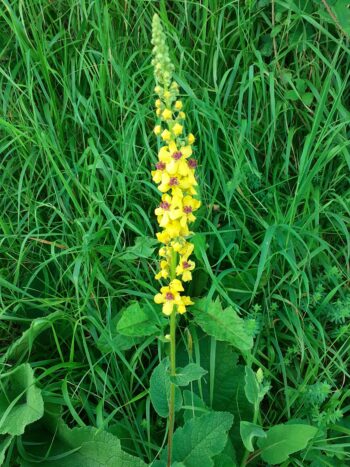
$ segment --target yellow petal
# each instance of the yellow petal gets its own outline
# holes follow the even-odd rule
[[[162,309],[163,313],[168,316],[171,315],[171,314],[173,310],[174,304],[172,300],[170,301],[171,300],[164,302]]]
[[[157,305],[158,304],[164,303],[165,300],[162,294],[159,293],[154,296],[154,301]]]

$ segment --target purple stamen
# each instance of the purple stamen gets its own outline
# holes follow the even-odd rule
[[[165,298],[170,301],[170,300],[174,300],[174,296],[173,293],[169,292],[167,292]]]
[[[172,157],[174,158],[172,159],[179,160],[182,156],[182,152],[178,151],[180,152],[177,152],[173,153]]]
[[[193,210],[191,206],[184,206],[183,208],[183,212],[187,214],[193,213],[192,212]]]
[[[174,186],[179,185],[179,181],[178,181],[177,177],[171,177],[169,181],[169,185],[172,186]]]
[[[157,170],[164,170],[166,168],[166,164],[163,162],[158,162],[156,165]]]
[[[197,166],[198,165],[196,160],[194,159],[189,159],[188,162],[189,167],[193,169],[195,169]]]
[[[183,269],[188,269],[190,266],[189,262],[185,261],[183,261],[182,264]]]
[[[161,208],[165,210],[169,210],[170,206],[170,204],[166,202],[161,202],[160,205]]]

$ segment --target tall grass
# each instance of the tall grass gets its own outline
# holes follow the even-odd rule
[[[255,359],[272,380],[273,390],[264,407],[265,424],[279,423],[310,413],[310,403],[315,421],[330,424],[341,431],[341,416],[349,428],[350,309],[348,288],[350,239],[349,232],[349,94],[350,58],[349,40],[318,2],[183,0],[167,2],[101,0],[89,1],[1,0],[0,103],[0,269],[0,353],[29,327],[33,319],[59,310],[61,318],[24,350],[16,362],[29,360],[48,399],[64,406],[67,423],[107,428],[121,437],[124,448],[151,463],[163,442],[164,424],[157,420],[150,406],[148,391],[150,373],[159,360],[157,345],[146,341],[125,353],[115,342],[115,322],[121,309],[132,300],[152,300],[157,285],[153,278],[156,266],[153,239],[156,227],[153,214],[157,197],[149,172],[156,159],[153,135],[153,82],[150,39],[152,15],[158,11],[169,36],[178,73],[177,80],[189,98],[185,110],[194,133],[198,135],[197,156],[200,162],[198,172],[203,203],[196,226],[196,252],[198,265],[190,296],[220,296],[224,303],[238,305],[243,315],[257,319],[260,327],[255,346]],[[312,396],[321,382],[326,389],[326,400],[317,405]],[[185,340],[189,317],[182,321]],[[215,346],[210,347],[210,356],[215,359]]]

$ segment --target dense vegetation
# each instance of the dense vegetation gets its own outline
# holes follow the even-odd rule
[[[197,373],[180,382],[184,406],[176,414],[177,442],[182,446],[190,433],[201,433],[200,423],[218,423],[223,453],[204,445],[201,458],[185,461],[178,453],[177,466],[244,465],[347,466],[350,462],[350,392],[349,193],[350,51],[346,25],[348,11],[340,1],[218,0],[157,2],[105,0],[85,1],[1,0],[0,22],[0,137],[0,465],[114,466],[163,465],[167,408],[155,383],[166,379],[168,321],[152,300],[159,287],[153,276],[158,268],[155,209],[159,196],[149,174],[156,161],[156,140],[152,132],[154,124],[154,83],[150,45],[152,16],[158,11],[166,31],[189,126],[196,137],[197,174],[202,202],[194,228],[195,258],[197,265],[188,294],[198,303],[179,320],[177,352],[178,367],[193,363]],[[208,308],[242,327],[239,346],[230,326],[214,329],[202,320]],[[283,439],[286,421],[296,446],[277,447],[286,453],[285,459],[274,459],[266,444],[270,438]],[[134,316],[143,316],[137,327],[129,325]]]

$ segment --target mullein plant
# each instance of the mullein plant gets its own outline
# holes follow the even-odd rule
[[[184,295],[184,284],[192,279],[192,274],[195,264],[190,258],[195,246],[187,240],[191,233],[189,225],[195,220],[194,212],[200,207],[200,201],[196,199],[197,191],[197,182],[195,176],[197,161],[192,157],[195,138],[192,133],[186,134],[185,129],[185,122],[186,116],[183,110],[183,104],[179,97],[179,86],[173,79],[174,66],[170,58],[165,35],[158,15],[154,15],[152,27],[153,60],[154,72],[156,83],[155,92],[158,97],[155,102],[156,114],[158,121],[154,128],[154,132],[160,143],[157,163],[152,173],[153,180],[157,185],[161,194],[160,205],[154,210],[161,230],[157,234],[157,238],[162,245],[159,251],[160,260],[159,265],[159,272],[154,276],[164,284],[154,298],[155,302],[162,305],[162,310],[164,314],[170,317],[170,376],[176,376],[176,344],[175,340],[177,313],[182,314],[186,312],[186,306],[194,304],[189,296]],[[174,420],[175,386],[171,382],[169,402],[168,441],[168,465],[171,465]]]

